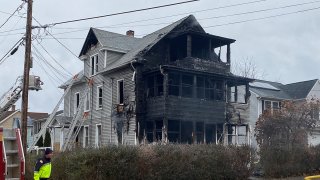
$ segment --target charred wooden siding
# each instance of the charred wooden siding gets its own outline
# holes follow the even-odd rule
[[[209,123],[223,123],[225,120],[225,101],[209,101],[191,98],[183,98],[175,96],[169,96],[166,103],[167,115],[168,119],[176,119],[184,121],[203,121]],[[163,97],[156,97],[147,100],[147,119],[152,119],[163,118],[164,112],[164,101]]]
[[[117,83],[119,80],[123,80],[124,84],[124,97],[126,102],[129,103],[134,103],[135,101],[135,83],[132,79],[133,75],[133,71],[130,66],[126,68],[122,69],[113,73],[108,75],[109,77],[113,79],[112,88],[112,97],[113,111],[116,111],[116,105],[119,104],[118,99],[118,94]],[[124,128],[126,129],[127,128],[126,132],[123,133],[123,144],[135,144],[136,130],[136,121],[135,117],[132,117],[129,122],[129,127]],[[116,112],[112,113],[114,118],[116,116]],[[125,117],[121,116],[121,119],[125,121]]]

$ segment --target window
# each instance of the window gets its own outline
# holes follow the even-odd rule
[[[247,125],[243,125],[229,124],[227,125],[228,135],[227,133],[228,139],[228,144],[231,145],[242,145],[249,144],[249,126]]]
[[[168,81],[169,89],[169,95],[179,96],[179,92],[180,80],[180,74],[171,73],[170,75],[169,73],[169,83]]]
[[[195,142],[199,143],[203,143],[204,141],[204,122],[196,122],[196,129],[197,141]]]
[[[103,105],[103,90],[102,85],[101,85],[97,87],[97,105],[96,109],[102,109]]]
[[[193,76],[187,75],[182,75],[182,95],[180,96],[185,97],[193,97]]]
[[[205,97],[205,89],[204,78],[202,77],[197,77],[197,98],[202,99],[206,98]]]
[[[88,147],[89,141],[89,126],[84,126],[83,139],[83,147]]]
[[[90,91],[88,91],[87,93],[86,91],[85,100],[85,110],[84,108],[85,112],[90,111]]]
[[[101,147],[101,137],[102,129],[100,128],[102,128],[101,124],[97,124],[96,126],[96,130],[95,143],[96,147]]]
[[[206,78],[205,79],[205,98],[208,100],[214,100],[214,81],[212,79]]]
[[[148,77],[147,80],[147,97],[149,97],[162,96],[163,94],[163,75],[159,74],[157,75],[153,75]]]
[[[168,120],[168,138],[169,142],[180,142],[180,121],[176,120]]]
[[[91,67],[91,75],[95,75],[98,71],[98,54],[91,56],[90,62],[91,61],[90,63]]]
[[[80,94],[78,91],[76,94],[75,92],[74,101],[74,114],[76,114],[76,112],[79,106],[80,102]]]
[[[124,102],[124,81],[122,80],[118,80],[117,83],[117,92],[118,104],[123,104]]]
[[[277,101],[263,100],[262,101],[262,111],[264,111],[270,109],[272,112],[276,110],[279,110],[281,105],[281,102]]]

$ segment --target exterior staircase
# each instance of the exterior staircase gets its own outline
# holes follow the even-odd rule
[[[25,161],[22,146],[21,140],[20,131],[19,129],[4,129],[0,127],[0,137],[3,136],[0,140],[1,146],[1,153],[0,153],[3,159],[3,162],[0,162],[3,165],[0,165],[0,179],[11,180],[22,180],[24,179],[25,169]]]

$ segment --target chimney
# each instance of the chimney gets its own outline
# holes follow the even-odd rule
[[[134,37],[134,31],[132,30],[128,30],[126,33],[127,36]]]
[[[11,111],[15,111],[16,109],[16,105],[12,105],[11,107]]]

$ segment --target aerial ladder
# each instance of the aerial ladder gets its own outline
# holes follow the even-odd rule
[[[1,96],[0,101],[0,119],[5,113],[5,112],[9,110],[11,106],[15,104],[19,99],[21,96],[22,89],[23,83],[23,77],[21,76],[19,76],[16,81],[14,85],[4,94]],[[29,78],[29,90],[35,90],[37,91],[42,89],[41,86],[43,83],[40,78],[39,76],[30,75]]]
[[[41,136],[44,136],[48,127],[52,124],[55,116],[65,96],[67,95],[75,81],[79,80],[78,79],[78,74],[74,76],[71,81],[67,88],[64,92],[63,96],[61,97],[59,101],[55,107],[53,111],[42,126],[39,132],[40,133],[35,134],[34,137],[33,143],[31,145],[28,149],[27,151],[29,152],[34,149],[35,146],[39,140]]]
[[[0,126],[0,159],[1,157],[0,165],[0,179],[18,179],[23,180],[25,177],[25,157],[23,151],[21,137],[20,129],[6,129]],[[5,94],[1,96],[0,101],[0,118],[4,116],[5,112],[9,110],[11,106],[17,102],[21,96],[23,80],[23,76],[19,76],[14,84]],[[39,76],[29,75],[29,85],[28,89],[31,90],[37,90],[35,91],[41,90],[41,85],[44,85],[41,81]]]

